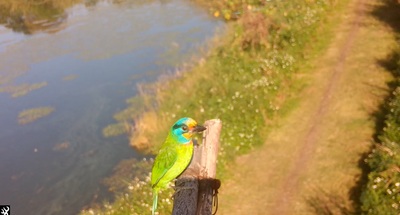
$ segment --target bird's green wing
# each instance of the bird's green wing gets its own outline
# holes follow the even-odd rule
[[[152,172],[151,179],[152,187],[154,188],[159,182],[170,168],[173,166],[177,159],[177,153],[176,149],[173,145],[173,144],[164,143],[163,147],[160,150],[154,162]]]

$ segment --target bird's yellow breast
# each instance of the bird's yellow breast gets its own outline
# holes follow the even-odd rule
[[[193,143],[191,142],[192,143],[177,146],[177,152],[179,156],[178,156],[176,161],[173,165],[166,173],[163,177],[163,181],[168,182],[173,180],[177,177],[186,169],[190,162],[192,158],[193,152]],[[168,184],[161,184],[158,186],[163,187],[164,187]]]

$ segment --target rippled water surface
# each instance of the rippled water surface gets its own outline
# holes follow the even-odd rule
[[[136,83],[156,80],[162,74],[187,60],[204,41],[214,35],[215,31],[222,23],[208,16],[207,11],[197,7],[188,1],[180,0],[116,0],[112,1],[96,0],[62,0],[26,1],[0,0],[0,204],[10,204],[12,214],[76,214],[84,206],[98,200],[97,195],[104,196],[100,183],[101,179],[111,173],[114,166],[123,159],[136,157],[141,158],[139,154],[129,147],[126,137],[103,138],[102,129],[108,124],[113,122],[113,114],[125,107],[125,99],[136,94]]]

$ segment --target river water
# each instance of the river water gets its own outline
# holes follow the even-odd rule
[[[114,166],[124,159],[142,157],[130,147],[126,137],[103,138],[102,129],[107,125],[114,122],[112,115],[126,106],[125,99],[135,95],[137,83],[154,81],[161,75],[174,70],[175,66],[181,64],[196,52],[198,47],[214,35],[216,30],[224,24],[209,16],[204,8],[199,8],[187,0],[118,0],[72,0],[12,1],[0,0],[0,205],[11,205],[12,214],[21,215],[38,214],[77,214],[82,207],[96,200],[95,196],[102,195],[103,191],[100,181],[111,173]],[[23,110],[46,107],[52,112],[38,119],[26,122],[18,121],[18,116]]]

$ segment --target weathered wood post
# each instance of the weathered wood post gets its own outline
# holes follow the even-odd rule
[[[204,125],[208,129],[203,132],[203,144],[195,146],[193,158],[189,166],[177,180],[175,184],[176,190],[174,197],[173,215],[211,215],[212,213],[214,189],[219,188],[215,186],[216,180],[218,184],[220,182],[215,179],[216,175],[216,167],[219,145],[219,139],[222,126],[221,120],[217,119],[207,120]]]

